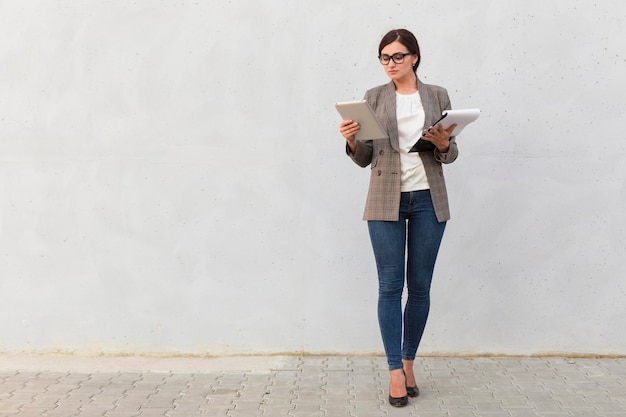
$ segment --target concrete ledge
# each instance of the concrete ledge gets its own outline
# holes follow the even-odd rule
[[[303,357],[317,357],[321,356],[384,357],[383,353],[357,354],[321,354],[301,352],[292,354],[288,353],[268,355],[200,356],[188,355],[86,355],[55,353],[0,353],[0,371],[35,371],[95,373],[104,372],[187,372],[195,373],[225,371],[267,372],[278,369],[295,369]],[[530,355],[482,354],[458,354],[448,353],[432,353],[417,356],[424,358],[522,358],[619,359],[626,357],[620,354],[610,355],[586,354],[567,352],[539,353]]]

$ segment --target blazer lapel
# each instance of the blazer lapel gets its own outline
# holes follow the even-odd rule
[[[395,85],[392,80],[387,85],[383,92],[383,97],[385,118],[388,122],[387,126],[390,143],[393,148],[400,153],[399,141],[399,137],[396,114],[396,94]]]
[[[429,128],[437,120],[442,116],[438,111],[438,106],[433,102],[432,91],[428,86],[429,85],[423,84],[418,78],[418,89],[422,103],[425,115],[425,122],[424,129]]]
[[[384,104],[384,119],[388,122],[387,127],[390,143],[395,150],[400,151],[399,142],[399,137],[396,114],[396,92],[394,83],[391,81],[386,86],[381,97]],[[431,97],[431,92],[427,85],[421,82],[418,77],[417,81],[418,89],[425,115],[425,120],[423,130],[429,127],[441,116],[437,112]]]

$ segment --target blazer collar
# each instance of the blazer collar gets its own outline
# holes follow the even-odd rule
[[[386,120],[388,120],[388,131],[390,143],[393,148],[399,152],[400,151],[399,142],[399,137],[396,113],[396,91],[394,81],[390,81],[383,90],[382,97],[383,101],[385,104],[385,112]],[[431,113],[431,108],[432,104],[428,92],[428,87],[417,78],[417,83],[418,91],[424,110],[426,117],[425,124],[429,123],[428,116]]]

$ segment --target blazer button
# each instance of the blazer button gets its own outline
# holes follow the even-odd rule
[[[379,153],[379,155],[382,155],[380,156],[384,155],[384,150],[380,150]]]
[[[380,170],[377,171],[377,176],[381,176],[382,175],[382,171]]]

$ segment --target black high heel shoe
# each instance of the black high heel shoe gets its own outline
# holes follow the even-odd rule
[[[389,394],[389,404],[394,407],[403,407],[407,405],[408,403],[408,395],[406,395],[402,397],[393,397]]]
[[[417,386],[413,387],[406,386],[407,394],[410,397],[417,397],[419,394],[419,389]]]
[[[389,395],[389,404],[394,407],[403,407],[407,405],[408,403],[408,390],[406,395],[402,397],[392,397],[390,392]],[[405,386],[406,384],[406,375],[404,375],[405,381]],[[391,392],[391,386],[388,391]]]
[[[407,396],[410,397],[417,397],[419,394],[419,389],[417,386],[411,387],[407,385],[406,386]],[[404,376],[406,382],[406,374],[403,369]]]

